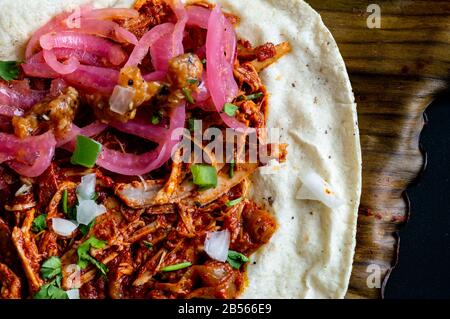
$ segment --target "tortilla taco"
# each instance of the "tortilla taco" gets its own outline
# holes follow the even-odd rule
[[[302,0],[250,0],[189,1],[141,0],[49,1],[3,0],[0,15],[0,204],[0,298],[72,299],[83,298],[342,298],[346,293],[352,266],[361,183],[361,158],[355,101],[345,66],[336,44],[317,13]]]

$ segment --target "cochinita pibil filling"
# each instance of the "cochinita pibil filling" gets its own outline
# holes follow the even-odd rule
[[[287,144],[269,144],[264,133],[268,109],[268,94],[258,74],[290,51],[289,43],[252,44],[235,34],[240,17],[204,2],[185,6],[177,1],[141,0],[131,9],[95,9],[87,5],[72,12],[63,12],[36,31],[28,42],[23,62],[0,61],[0,298],[72,299],[87,298],[236,298],[246,287],[246,266],[252,254],[269,242],[277,227],[274,217],[263,207],[249,199],[250,176],[269,160],[285,161]],[[229,151],[220,159],[216,148],[207,147],[211,141],[201,138],[211,129],[228,137],[221,140]],[[265,160],[247,161],[252,143],[247,137],[252,128],[259,146],[267,149]],[[236,134],[237,143],[226,135],[230,131]]]

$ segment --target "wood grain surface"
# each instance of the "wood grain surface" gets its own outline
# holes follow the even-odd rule
[[[435,97],[449,87],[450,65],[450,1],[416,0],[306,0],[310,5],[319,12],[336,39],[348,69],[358,105],[359,122],[363,155],[363,188],[358,222],[357,243],[352,276],[347,298],[379,298],[383,296],[383,288],[392,269],[396,265],[399,246],[398,230],[409,218],[409,202],[404,190],[418,178],[427,158],[419,146],[419,139],[424,123],[423,112]],[[367,12],[369,4],[378,4],[381,10],[381,28],[368,29],[367,20],[373,12]],[[378,266],[382,272],[381,288],[368,288],[367,278]]]

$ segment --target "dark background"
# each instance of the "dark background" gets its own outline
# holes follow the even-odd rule
[[[438,98],[426,111],[427,123],[421,137],[421,147],[427,153],[428,163],[419,183],[409,188],[408,193],[411,203],[411,215],[408,224],[399,232],[401,237],[399,263],[397,267],[392,273],[386,287],[385,298],[450,298],[450,161],[450,95]]]

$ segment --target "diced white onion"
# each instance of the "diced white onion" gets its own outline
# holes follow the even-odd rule
[[[314,200],[319,201],[329,207],[333,209],[337,208],[344,204],[343,200],[337,197],[331,186],[316,173],[311,170],[307,172],[301,177],[302,185],[297,193],[296,198],[302,200]]]
[[[116,85],[110,98],[109,103],[111,111],[123,115],[127,113],[131,108],[135,94],[135,90],[133,88],[120,86],[121,85]]]
[[[272,160],[268,161],[267,165],[263,166],[259,168],[259,171],[261,175],[274,175],[280,172],[281,165],[277,160],[273,159],[270,159]]]
[[[61,236],[66,237],[70,236],[73,232],[77,229],[78,225],[72,221],[60,218],[52,218],[52,227],[55,233]]]
[[[79,289],[70,289],[72,290],[67,290],[66,292],[67,294],[69,299],[80,299]]]
[[[223,262],[227,261],[229,247],[230,243],[230,234],[228,230],[224,230],[222,231],[208,232],[206,236],[204,247],[206,253],[213,259]]]
[[[31,190],[32,186],[33,185],[28,184],[24,184],[16,191],[15,195],[16,197],[19,196],[27,194]]]
[[[105,213],[106,213],[106,209],[103,205],[99,205],[93,200],[85,200],[81,199],[83,200],[79,200],[79,203],[77,207],[77,222],[84,225],[87,225],[93,220],[97,217]]]
[[[81,182],[77,187],[77,194],[79,198],[85,200],[89,200],[93,198],[95,194],[96,180],[96,174],[94,173],[95,174],[90,174],[86,175],[81,178]]]

